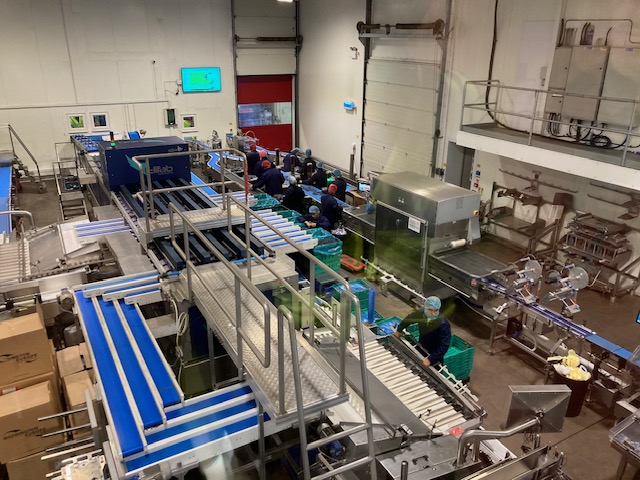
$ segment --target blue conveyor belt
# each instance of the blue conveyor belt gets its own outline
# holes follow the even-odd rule
[[[205,182],[200,179],[196,174],[192,172],[191,175],[191,180],[193,184],[200,185],[204,185]],[[207,186],[208,187],[202,187],[201,190],[206,194],[212,196],[216,196],[217,194],[212,188]]]
[[[221,403],[236,397],[252,393],[251,388],[247,385],[237,385],[240,387],[235,389],[231,387],[218,395],[211,396],[199,401],[194,402],[189,404],[166,412],[167,420],[171,420]]]
[[[169,372],[168,366],[156,348],[155,341],[151,336],[143,321],[134,305],[130,305],[120,302],[121,306],[133,335],[144,358],[150,373],[163,402],[164,407],[180,403],[182,399],[181,393],[177,389],[175,384],[172,379],[172,373]]]
[[[11,188],[12,166],[10,165],[0,167],[0,211],[7,211],[11,210]],[[8,215],[0,215],[0,234],[4,232],[8,234],[11,232],[11,217]]]
[[[255,400],[250,400],[234,406],[200,417],[194,419],[190,421],[178,424],[174,426],[146,435],[147,441],[149,445],[178,435],[187,432],[246,411],[256,408],[256,404]]]
[[[139,457],[125,462],[127,471],[131,472],[159,462],[166,459],[205,445],[208,443],[255,426],[258,424],[258,418],[255,416],[240,421],[185,440],[162,449]],[[269,416],[265,414],[265,422]]]
[[[142,420],[144,428],[149,428],[163,424],[163,415],[158,406],[143,372],[142,368],[131,344],[126,334],[123,324],[113,303],[100,299],[99,304],[122,366],[127,380]]]
[[[76,292],[75,297],[85,329],[87,340],[90,344],[99,378],[105,393],[113,425],[123,456],[129,456],[143,451],[144,447],[140,430],[138,428],[125,393],[112,356],[91,299],[83,297],[82,292]]]

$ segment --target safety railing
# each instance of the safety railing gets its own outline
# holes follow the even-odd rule
[[[156,220],[156,214],[154,206],[154,194],[164,193],[168,193],[181,190],[200,189],[207,187],[220,187],[223,206],[225,208],[224,200],[226,196],[225,167],[225,156],[221,153],[233,153],[242,157],[245,167],[245,201],[248,205],[248,180],[246,156],[244,153],[238,150],[228,148],[222,149],[202,150],[149,155],[140,155],[132,157],[131,161],[139,171],[140,185],[143,202],[143,207],[145,218],[144,220],[147,233],[152,231],[151,221]],[[220,153],[220,168],[221,182],[208,183],[166,188],[154,188],[152,182],[151,161],[157,159],[206,154]]]
[[[621,152],[619,166],[626,166],[629,152],[639,147],[640,132],[634,131],[640,122],[638,118],[640,114],[640,101],[620,98],[567,93],[562,91],[555,91],[503,85],[499,80],[466,81],[463,93],[460,129],[465,131],[465,127],[482,124],[493,123],[527,135],[526,144],[531,146],[535,138],[541,136],[548,138],[563,139],[572,143],[579,143],[601,149]],[[564,117],[559,113],[549,112],[550,108],[542,108],[547,111],[538,115],[538,109],[554,98],[561,98],[563,102],[570,98],[577,98],[594,103],[593,121]],[[612,109],[618,109],[622,117],[617,125],[610,125],[597,120],[597,114],[603,101]],[[472,120],[466,121],[472,112],[478,112]],[[621,139],[616,142],[607,135],[614,135]],[[509,125],[510,122],[518,122],[517,126]],[[562,133],[564,128],[569,133]],[[630,115],[625,118],[626,111]],[[576,138],[572,137],[575,130]]]
[[[17,142],[24,150],[30,158],[36,168],[37,176],[37,182],[41,191],[45,191],[44,185],[42,181],[39,165],[35,157],[14,129],[11,124],[3,125],[8,131],[11,145],[11,149],[14,159],[18,161],[18,156],[16,155],[15,142]],[[26,170],[27,175],[28,173],[28,167],[19,162],[19,165]]]

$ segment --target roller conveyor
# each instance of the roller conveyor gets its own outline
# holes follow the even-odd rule
[[[365,344],[368,371],[375,377],[387,388],[390,393],[398,399],[418,418],[428,427],[436,433],[446,434],[450,429],[467,421],[462,407],[455,404],[452,398],[447,395],[442,387],[438,387],[423,374],[417,371],[404,361],[377,341],[370,341]],[[352,349],[352,353],[357,356],[357,349]],[[376,402],[375,398],[371,401]]]

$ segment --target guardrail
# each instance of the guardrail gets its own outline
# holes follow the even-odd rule
[[[499,80],[466,81],[463,93],[460,129],[464,131],[464,127],[491,122],[505,127],[509,118],[529,120],[526,130],[511,128],[527,135],[527,145],[532,146],[534,137],[541,136],[548,138],[574,138],[564,134],[550,132],[559,132],[562,127],[587,131],[583,138],[578,132],[578,140],[574,139],[573,143],[585,142],[597,148],[617,151],[621,148],[620,166],[626,166],[627,156],[631,149],[640,147],[632,145],[640,140],[640,132],[634,132],[634,121],[640,110],[640,101],[620,98],[577,94],[555,91],[503,85]],[[563,98],[578,98],[600,102],[607,102],[624,105],[623,111],[630,111],[629,119],[623,118],[618,126],[608,125],[595,120],[588,123],[572,118],[567,121],[559,114],[543,112],[542,116],[537,113],[539,106],[549,98],[559,96]],[[533,98],[529,107],[526,101],[509,106],[505,97],[510,93],[517,94],[527,94]],[[484,112],[479,120],[466,123],[464,115],[470,111]],[[625,136],[617,145],[603,133]],[[473,94],[475,99],[480,96],[482,101],[467,102]]]

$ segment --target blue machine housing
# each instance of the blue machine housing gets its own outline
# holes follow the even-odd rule
[[[100,155],[100,166],[106,186],[109,190],[117,191],[121,185],[140,184],[139,172],[129,160],[135,156],[189,151],[187,142],[175,136],[133,140],[122,140],[114,142],[116,147],[112,147],[110,142],[104,141],[98,143]],[[150,163],[152,181],[166,180],[178,178],[182,178],[188,181],[190,180],[190,156],[185,155],[172,157],[152,159]]]

